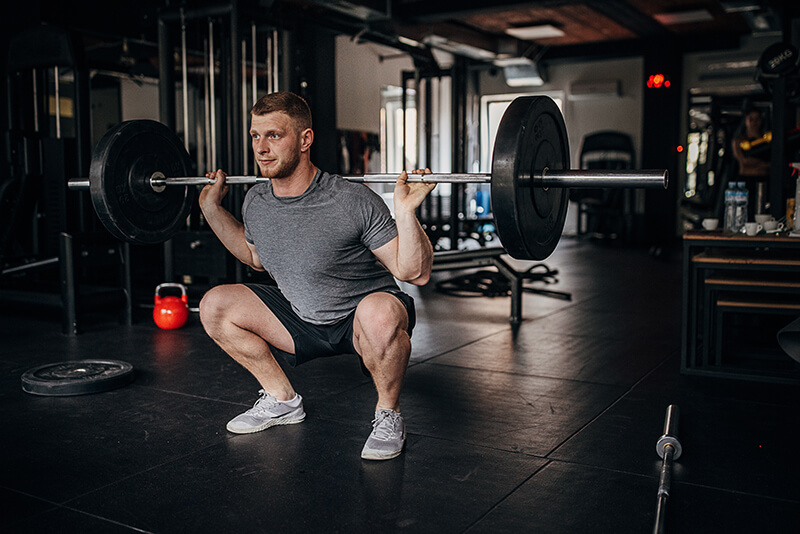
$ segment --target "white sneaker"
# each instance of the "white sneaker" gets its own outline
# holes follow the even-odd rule
[[[302,398],[298,393],[296,400],[288,401],[279,401],[264,391],[259,390],[261,397],[257,400],[253,407],[230,421],[227,425],[227,430],[237,434],[258,432],[273,426],[293,424],[301,422],[305,419],[305,413],[303,409]]]
[[[394,458],[400,455],[403,449],[406,437],[404,421],[400,413],[386,409],[380,409],[375,412],[375,417],[373,421],[373,429],[361,453],[362,459],[383,460]]]

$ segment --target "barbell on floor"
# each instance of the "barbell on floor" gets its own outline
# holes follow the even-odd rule
[[[570,170],[568,137],[562,114],[553,100],[542,96],[516,98],[506,110],[498,127],[492,161],[492,174],[443,174],[411,175],[408,180],[448,183],[489,183],[494,222],[500,241],[511,256],[523,260],[542,260],[550,255],[559,241],[566,217],[569,188],[666,188],[669,183],[667,170]],[[177,136],[163,124],[148,120],[125,121],[108,131],[96,146],[92,158],[89,178],[70,179],[68,185],[71,190],[89,190],[94,208],[103,224],[116,238],[141,244],[161,243],[171,238],[184,226],[196,194],[196,186],[209,183],[208,177],[191,177],[191,159]],[[349,182],[394,183],[397,174],[368,174],[361,176],[344,176]],[[255,184],[268,179],[251,176],[229,176],[226,181],[231,184]]]
[[[671,473],[673,461],[678,459],[682,453],[682,446],[677,436],[678,432],[679,410],[678,405],[669,405],[666,412],[663,435],[657,440],[656,451],[662,461],[657,499],[657,506],[653,534],[663,534],[665,530],[665,524],[666,506],[671,486]]]

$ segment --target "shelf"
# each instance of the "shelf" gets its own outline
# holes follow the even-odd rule
[[[684,236],[681,373],[769,382],[800,383],[800,365],[781,350],[776,338],[777,332],[800,314],[800,239],[779,235],[749,236],[719,232],[691,232]]]
[[[782,268],[789,267],[795,267],[800,268],[800,256],[788,254],[784,251],[767,251],[757,257],[747,251],[737,250],[724,252],[714,251],[702,252],[692,256],[692,262],[698,264],[722,266],[726,265],[735,266],[743,266],[774,267]]]
[[[723,273],[707,275],[704,281],[707,286],[718,289],[724,289],[760,291],[800,291],[800,276],[793,273],[771,273],[769,278],[765,278],[764,273],[752,272],[745,273],[735,272],[725,272]]]
[[[760,296],[751,297],[746,295],[722,293],[716,301],[716,306],[720,308],[745,310],[754,312],[765,311],[787,312],[796,311],[800,314],[800,302],[793,300],[773,298],[768,300]]]

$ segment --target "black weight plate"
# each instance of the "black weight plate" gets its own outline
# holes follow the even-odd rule
[[[506,250],[512,257],[523,260],[543,260],[553,252],[561,236],[566,216],[569,195],[566,188],[552,188],[531,187],[530,178],[545,169],[569,169],[569,149],[567,133],[562,114],[553,100],[546,96],[518,97],[509,106],[504,114],[498,127],[492,159],[491,200],[495,224],[501,242]]]
[[[798,55],[798,49],[790,43],[783,42],[773,44],[764,50],[758,62],[758,75],[769,78],[775,78],[788,75],[797,69],[800,62],[800,55]]]
[[[126,362],[111,360],[76,360],[43,365],[26,371],[22,376],[22,390],[28,393],[45,396],[70,396],[102,392],[126,385],[133,380],[133,366]]]
[[[106,133],[94,149],[90,170],[90,189],[93,205],[101,221],[114,236],[122,240],[144,244],[161,243],[175,235],[184,224],[193,204],[196,191],[195,186],[168,186],[161,192],[154,191],[150,185],[150,177],[157,171],[168,177],[180,177],[189,176],[191,172],[191,160],[181,142],[171,130],[159,122],[148,120],[135,120],[123,122]]]

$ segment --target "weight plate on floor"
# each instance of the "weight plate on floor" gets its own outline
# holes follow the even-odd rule
[[[90,170],[90,193],[95,210],[106,228],[116,237],[122,240],[143,244],[161,243],[174,236],[185,223],[193,204],[196,191],[195,186],[171,186],[158,193],[150,186],[150,177],[157,171],[168,177],[182,177],[191,175],[191,159],[179,139],[163,124],[148,119],[124,122],[108,131],[94,149]]]
[[[22,390],[28,393],[45,396],[69,396],[103,392],[126,385],[133,380],[133,366],[126,362],[111,360],[76,360],[43,365],[26,371],[22,376]]]
[[[552,187],[547,189],[531,185],[531,177],[545,168],[553,170],[569,169],[569,147],[566,127],[560,110],[552,99],[542,96],[516,98],[507,108],[498,127],[492,159],[491,200],[495,224],[501,243],[512,257],[524,260],[543,260],[553,252],[561,236],[565,221],[568,202],[568,189]]]

